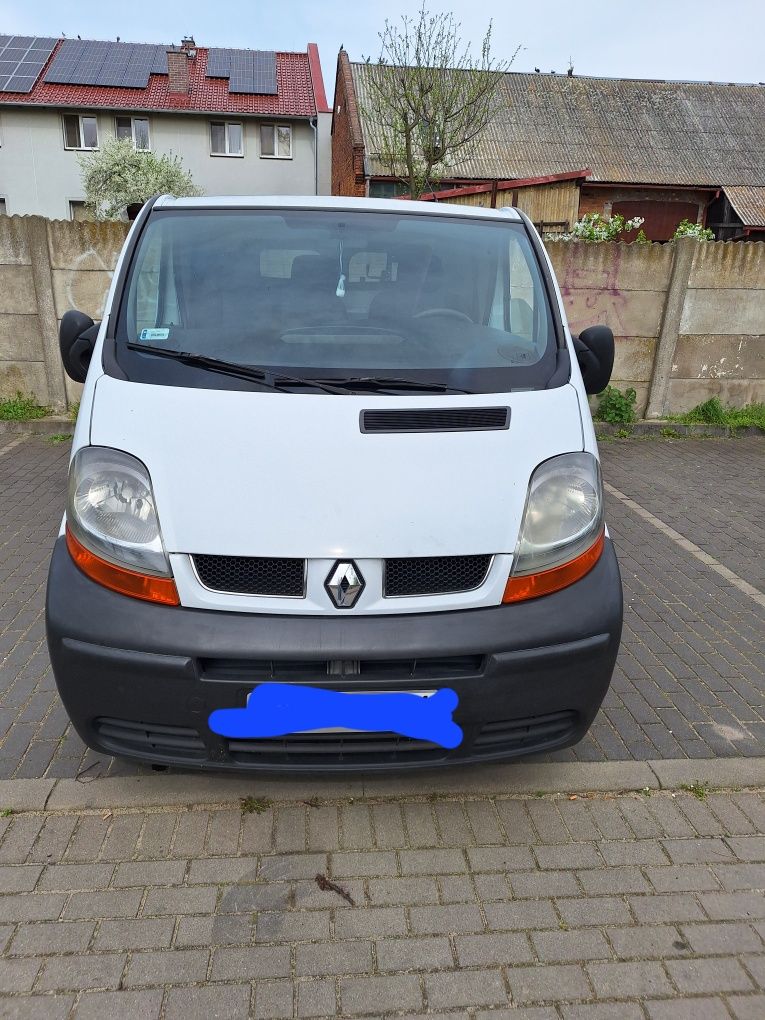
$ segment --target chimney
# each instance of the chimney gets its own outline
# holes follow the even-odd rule
[[[189,56],[186,49],[167,49],[167,60],[170,92],[188,94],[189,90]]]

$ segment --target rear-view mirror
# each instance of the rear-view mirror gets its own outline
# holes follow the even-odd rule
[[[86,314],[76,310],[68,310],[62,317],[59,328],[59,346],[63,364],[67,374],[75,381],[84,383],[97,336],[99,326]]]
[[[612,375],[615,352],[615,346],[613,332],[608,326],[598,325],[587,328],[581,332],[578,337],[574,337],[574,345],[587,394],[596,394],[602,392],[608,384]]]

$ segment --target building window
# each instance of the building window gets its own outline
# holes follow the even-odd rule
[[[65,149],[80,149],[93,150],[98,148],[98,131],[96,116],[69,114],[63,116],[64,126],[64,133]]]
[[[148,118],[141,118],[126,116],[116,116],[116,135],[118,139],[131,141],[136,150],[145,151],[150,150],[149,123]]]
[[[260,128],[260,155],[264,158],[278,158],[287,159],[292,158],[292,130],[290,125],[263,124]]]
[[[85,201],[81,200],[70,200],[69,205],[70,219],[74,221],[91,221],[95,218],[86,205]]]
[[[243,156],[243,131],[242,124],[238,122],[210,122],[210,143],[212,155],[227,156]]]

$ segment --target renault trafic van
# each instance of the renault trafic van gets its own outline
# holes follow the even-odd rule
[[[613,365],[614,336],[601,324],[572,337],[549,259],[532,224],[523,213],[430,203],[336,198],[159,198],[147,203],[129,232],[99,324],[73,310],[61,319],[60,346],[67,373],[85,383],[73,443],[66,511],[50,566],[46,613],[50,656],[62,700],[84,742],[102,752],[184,767],[321,771],[402,768],[498,760],[571,746],[588,730],[609,685],[620,639],[623,596],[615,553],[604,522],[602,474],[586,395],[604,389]]]

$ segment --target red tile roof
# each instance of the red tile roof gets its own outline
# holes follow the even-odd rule
[[[209,49],[198,47],[194,58],[189,59],[189,93],[171,93],[167,74],[152,74],[145,89],[50,83],[45,81],[45,74],[61,44],[60,40],[30,93],[0,92],[0,105],[17,105],[75,107],[82,109],[127,109],[135,111],[177,111],[281,117],[312,117],[327,109],[317,49],[310,43],[307,52],[276,52],[277,95],[230,94],[228,79],[205,77]]]

